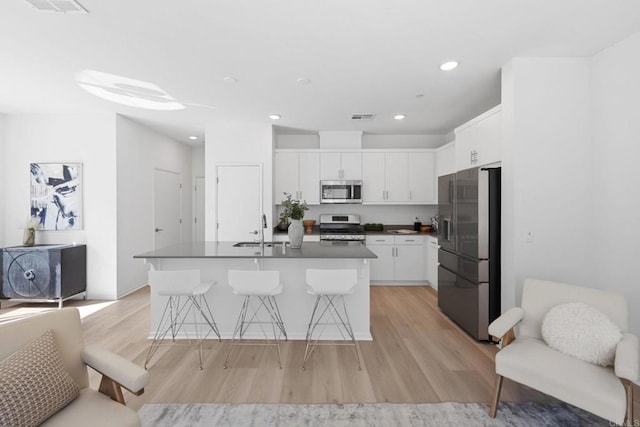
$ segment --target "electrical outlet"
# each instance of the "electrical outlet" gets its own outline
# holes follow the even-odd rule
[[[525,242],[528,243],[533,243],[534,239],[533,232],[529,231],[527,231],[525,237]]]

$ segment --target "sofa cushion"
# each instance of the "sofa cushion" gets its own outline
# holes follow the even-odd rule
[[[611,366],[614,362],[616,347],[622,338],[622,334],[619,327],[609,319],[609,317],[594,307],[580,302],[573,302],[554,306],[548,311],[543,320],[541,328],[542,337],[547,344],[554,349],[582,360],[602,366]]]
[[[593,413],[606,419],[622,424],[626,408],[625,392],[622,383],[616,376],[612,368],[600,366],[585,362],[555,350],[547,346],[544,341],[532,338],[517,338],[516,340],[497,353],[495,359],[496,373]]]
[[[140,426],[140,419],[137,412],[128,407],[110,399],[109,397],[91,388],[85,388],[80,391],[79,397],[72,402],[43,423],[42,427],[123,427],[136,427]]]
[[[0,420],[0,425],[19,426],[33,426],[38,425],[72,401],[78,396],[80,390],[65,368],[55,343],[52,331],[48,330],[45,334],[25,346],[4,360],[0,364],[0,412],[2,416]]]

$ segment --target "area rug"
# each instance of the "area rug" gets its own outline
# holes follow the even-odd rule
[[[500,403],[497,419],[488,418],[486,405],[474,403],[458,403],[448,402],[429,404],[390,404],[386,403],[374,404],[146,404],[139,411],[143,427],[160,426],[182,427],[227,426],[276,427],[297,427],[334,426],[338,427],[449,426],[514,426],[519,427],[562,426],[610,426],[609,422],[572,406],[558,402]]]

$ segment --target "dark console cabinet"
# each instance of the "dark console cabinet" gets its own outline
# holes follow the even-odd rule
[[[1,257],[0,280],[2,287],[1,297],[7,299],[59,302],[60,307],[64,299],[86,292],[86,245],[37,245],[30,247],[19,246],[3,248]]]

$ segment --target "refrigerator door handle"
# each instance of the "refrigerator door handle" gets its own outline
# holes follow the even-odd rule
[[[443,218],[446,234],[445,235],[445,240],[447,241],[451,241],[451,224],[452,222],[450,218]]]

